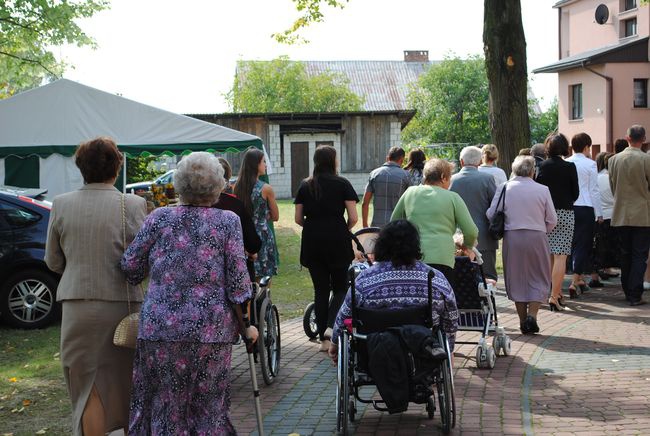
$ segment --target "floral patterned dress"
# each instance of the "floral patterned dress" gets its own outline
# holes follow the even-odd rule
[[[257,233],[262,241],[262,245],[260,250],[257,254],[257,258],[254,263],[255,273],[257,277],[277,275],[277,263],[278,255],[274,233],[268,220],[269,208],[267,201],[262,196],[262,189],[265,183],[258,180],[254,186],[251,193],[251,197],[253,208],[253,219]]]
[[[140,283],[149,272],[149,288],[142,306],[133,376],[133,387],[130,412],[129,435],[213,435],[236,434],[229,417],[231,345],[238,332],[238,326],[231,305],[242,303],[251,297],[251,287],[247,271],[239,219],[233,212],[207,207],[181,206],[173,208],[160,208],[150,214],[122,258],[121,266],[131,284]]]

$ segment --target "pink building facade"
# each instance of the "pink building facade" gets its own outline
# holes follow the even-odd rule
[[[650,35],[650,7],[639,0],[561,0],[553,6],[558,10],[559,28],[559,59],[556,63],[536,69],[533,73],[558,73],[559,131],[570,138],[576,133],[585,132],[591,136],[594,144],[593,152],[606,149],[611,151],[615,140],[624,137],[628,127],[633,124],[640,124],[650,129],[650,98],[649,94],[650,70],[648,39]]]

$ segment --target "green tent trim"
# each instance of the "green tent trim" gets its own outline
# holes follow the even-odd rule
[[[194,151],[205,151],[213,153],[240,152],[250,147],[254,147],[259,149],[263,149],[261,138],[256,140],[213,142],[168,144],[124,145],[118,145],[118,148],[125,153],[128,157],[149,156],[163,156],[186,155]],[[66,156],[73,156],[77,148],[77,145],[44,145],[42,146],[30,146],[0,147],[0,158],[5,158],[9,156],[13,156],[22,157],[35,155],[41,157],[46,157],[52,154],[58,154]]]

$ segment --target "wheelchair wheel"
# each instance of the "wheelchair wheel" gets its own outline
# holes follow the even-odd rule
[[[455,420],[455,414],[453,402],[453,394],[452,377],[450,369],[450,363],[447,361],[441,363],[440,372],[440,376],[437,384],[437,388],[439,404],[439,410],[442,428],[442,432],[445,434],[449,433]]]
[[[310,302],[306,307],[304,311],[303,320],[303,328],[306,335],[311,339],[315,339],[318,335],[316,320],[315,312],[314,308],[315,306],[314,302]]]
[[[435,400],[433,396],[432,396],[427,399],[426,408],[429,420],[434,418],[435,408]]]
[[[262,374],[265,384],[269,385],[272,384],[279,373],[280,367],[281,349],[280,326],[278,310],[276,306],[269,302],[270,300],[265,300],[262,304],[258,325],[259,332],[258,341],[258,348],[259,358]]]
[[[337,395],[336,399],[337,417],[337,431],[339,434],[348,435],[348,422],[350,410],[349,393],[349,367],[349,351],[348,347],[349,343],[348,333],[344,330],[339,339],[337,369]]]
[[[355,422],[356,416],[356,406],[354,398],[351,397],[349,400],[349,407],[348,411],[349,421],[351,422]]]

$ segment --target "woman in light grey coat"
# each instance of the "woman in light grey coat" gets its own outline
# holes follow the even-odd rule
[[[75,162],[82,174],[85,184],[80,190],[60,195],[54,199],[50,215],[45,260],[50,269],[62,275],[57,292],[57,300],[62,302],[61,355],[64,376],[72,403],[73,435],[101,435],[128,426],[133,350],[117,347],[111,342],[118,322],[128,314],[127,290],[130,294],[131,311],[139,311],[142,296],[134,287],[128,286],[119,265],[124,249],[123,237],[129,244],[139,229],[146,215],[146,200],[134,195],[124,196],[113,186],[122,164],[122,156],[111,138],[97,138],[80,145],[75,153]],[[122,221],[124,216],[126,231],[123,236]]]
[[[537,313],[542,303],[547,300],[551,284],[550,250],[547,235],[556,225],[557,217],[548,187],[537,183],[532,179],[535,169],[534,159],[529,156],[517,156],[512,165],[512,171],[515,177],[498,188],[487,212],[488,219],[492,219],[496,212],[501,192],[505,189],[505,200],[499,208],[503,205],[505,216],[505,231],[502,252],[506,290],[509,299],[515,302],[520,321],[520,328],[523,334],[538,333]]]

